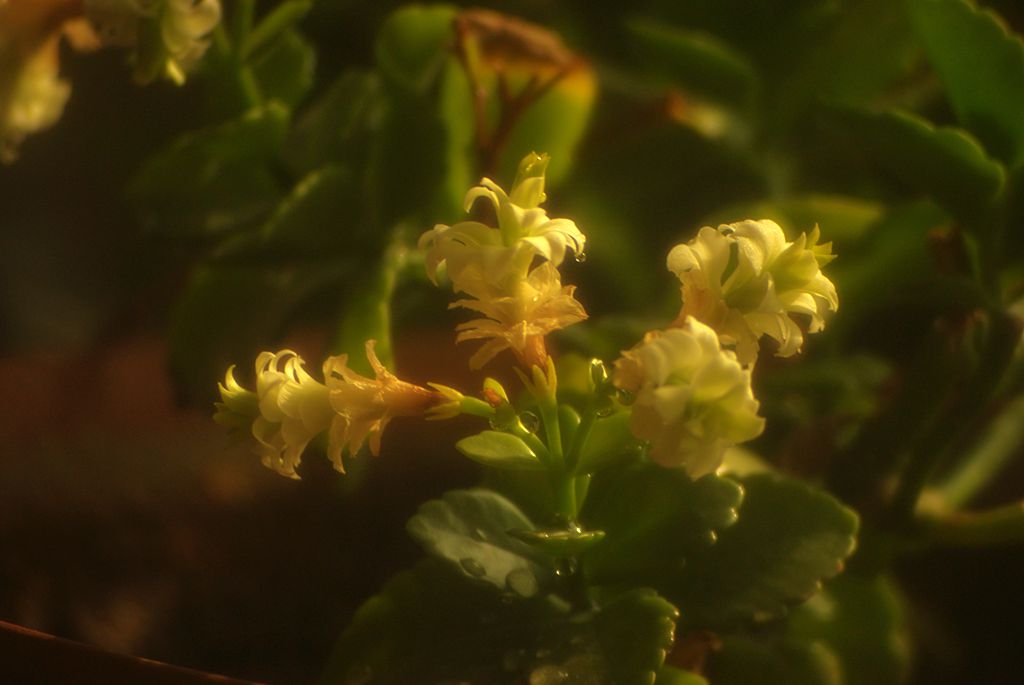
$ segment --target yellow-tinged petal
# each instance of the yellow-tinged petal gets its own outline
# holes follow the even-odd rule
[[[817,225],[810,234],[802,234],[794,242],[787,242],[783,230],[776,222],[748,220],[715,228],[703,227],[689,243],[674,247],[669,254],[666,266],[680,278],[683,304],[677,323],[692,316],[714,328],[724,344],[734,349],[741,363],[748,365],[756,361],[761,336],[769,336],[778,343],[777,356],[789,356],[801,350],[804,334],[791,315],[806,315],[808,332],[818,332],[824,327],[826,317],[839,308],[835,288],[819,269],[832,258],[830,244],[817,245],[820,234]]]
[[[683,467],[693,479],[716,470],[726,448],[755,437],[763,431],[764,420],[757,415],[758,405],[750,385],[750,370],[742,368],[733,353],[721,347],[718,337],[712,329],[691,316],[678,328],[648,333],[638,345],[622,353],[622,357],[616,361],[613,381],[616,386],[635,395],[630,421],[634,435],[651,443],[651,458],[662,465]]]

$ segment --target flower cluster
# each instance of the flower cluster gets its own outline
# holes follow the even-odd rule
[[[721,464],[722,455],[727,447],[754,438],[762,432],[765,420],[757,415],[759,403],[753,397],[749,369],[742,368],[732,352],[722,349],[715,330],[689,316],[680,327],[648,333],[640,344],[624,352],[616,362],[613,383],[635,396],[630,422],[634,435],[653,444],[650,453],[653,460],[665,466],[683,466],[693,479],[712,472]]]
[[[814,333],[823,329],[826,316],[836,311],[838,302],[835,286],[819,269],[832,260],[831,243],[818,245],[820,235],[817,227],[808,235],[802,233],[796,241],[788,242],[781,228],[771,220],[748,220],[715,228],[703,227],[690,243],[678,245],[669,252],[667,266],[681,281],[683,305],[678,322],[693,316],[716,330],[726,345],[734,348],[741,363],[752,364],[757,358],[760,337],[767,335],[778,343],[777,356],[788,357],[799,351],[803,343],[803,333],[793,315],[804,315],[809,319],[808,331]]]
[[[479,399],[434,382],[425,388],[399,379],[379,362],[371,340],[365,350],[375,377],[364,377],[349,368],[347,355],[329,358],[323,365],[323,384],[305,373],[294,352],[262,353],[256,362],[256,392],[243,389],[228,370],[216,419],[230,426],[250,428],[265,464],[292,478],[302,453],[314,436],[326,431],[328,456],[339,471],[344,450],[354,455],[366,441],[376,456],[383,431],[394,416],[417,416],[444,420],[464,413],[489,420],[493,430],[460,442],[460,450],[483,463],[530,468],[548,466],[571,480],[580,445],[563,445],[555,363],[545,350],[547,334],[587,318],[571,287],[562,285],[558,268],[569,254],[581,255],[587,240],[571,220],[550,218],[542,208],[547,157],[531,153],[522,161],[509,194],[486,177],[466,195],[467,212],[479,198],[489,201],[497,226],[478,221],[436,226],[419,239],[431,281],[445,269],[454,291],[464,296],[450,305],[474,311],[481,316],[458,326],[458,340],[484,340],[469,364],[478,369],[504,350],[512,350],[522,367],[516,369],[545,426],[546,444],[520,420],[502,385],[489,378]],[[750,382],[762,335],[777,340],[777,355],[790,356],[802,348],[803,332],[793,316],[806,316],[808,332],[818,331],[837,306],[836,290],[820,270],[832,257],[830,244],[819,245],[818,228],[790,242],[775,222],[749,220],[716,228],[704,227],[691,242],[672,248],[667,264],[682,282],[683,307],[678,319],[665,330],[649,331],[637,345],[621,353],[611,376],[592,377],[591,410],[616,394],[628,408],[632,435],[649,444],[650,459],[663,466],[683,468],[694,480],[717,470],[727,448],[759,436],[765,427]],[[591,368],[607,368],[598,359]]]
[[[64,37],[79,53],[110,45],[131,48],[136,79],[144,84],[162,75],[180,84],[208,47],[207,37],[221,19],[220,0],[1,0],[0,5],[0,161],[12,161],[21,142],[28,136],[52,126],[59,120],[71,91],[71,85],[59,76],[60,41]]]
[[[184,83],[186,73],[195,66],[208,47],[207,37],[221,19],[220,0],[85,0],[84,4],[86,15],[95,28],[101,42],[105,45],[134,48],[133,60],[136,80],[146,84],[162,75],[179,84]]]
[[[247,390],[237,382],[231,367],[219,388],[222,401],[216,405],[215,421],[234,429],[249,429],[257,442],[257,452],[266,466],[287,477],[298,478],[296,471],[304,451],[312,439],[324,431],[328,432],[328,456],[337,470],[344,472],[342,457],[344,452],[354,456],[368,439],[372,455],[379,454],[381,435],[388,422],[396,416],[412,416],[424,413],[430,405],[448,401],[448,396],[398,379],[381,364],[374,351],[374,341],[368,341],[366,347],[367,357],[376,378],[367,378],[349,368],[347,354],[328,358],[323,364],[325,383],[319,382],[304,370],[302,358],[290,350],[260,353],[255,364],[256,391]]]
[[[14,157],[18,146],[25,137],[51,126],[59,119],[70,93],[70,85],[59,77],[59,44],[62,36],[71,26],[75,12],[73,3],[66,1],[13,0],[7,3],[0,3],[0,160],[11,161]]]
[[[572,220],[552,219],[540,206],[545,200],[545,175],[549,157],[532,153],[522,160],[510,194],[486,177],[466,195],[465,208],[468,213],[478,198],[489,201],[496,217],[496,228],[478,221],[465,221],[451,226],[439,225],[424,233],[418,244],[425,250],[428,275],[436,282],[440,266],[445,266],[454,291],[468,295],[451,306],[468,308],[485,316],[461,325],[458,340],[488,340],[471,359],[470,366],[479,369],[506,348],[512,350],[524,367],[545,366],[546,352],[543,338],[546,334],[584,320],[587,314],[573,295],[574,287],[562,285],[558,269],[569,251],[580,257],[587,239]]]

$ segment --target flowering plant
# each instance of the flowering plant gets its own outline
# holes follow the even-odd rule
[[[598,15],[572,12],[573,3],[532,3],[524,11],[571,36],[490,10],[329,0],[0,0],[0,188],[14,229],[4,231],[4,349],[39,335],[41,312],[57,332],[99,315],[121,291],[126,309],[85,326],[106,341],[107,321],[137,321],[140,279],[166,295],[166,370],[180,404],[201,408],[255,452],[224,450],[225,432],[204,416],[178,431],[195,463],[166,462],[185,482],[156,536],[143,516],[107,516],[100,525],[117,520],[164,550],[153,585],[127,577],[95,611],[72,604],[48,625],[76,627],[72,637],[142,654],[167,637],[154,627],[174,614],[182,650],[165,655],[269,681],[304,680],[326,660],[322,683],[655,683],[659,685],[851,685],[999,681],[1014,637],[993,628],[1007,582],[963,582],[958,562],[1006,576],[1002,557],[957,556],[950,548],[1020,544],[1024,515],[1013,478],[998,479],[1024,445],[1024,232],[1024,44],[998,16],[970,0],[748,2],[615,4]],[[59,216],[72,226],[95,224],[95,244],[73,232],[67,270],[105,284],[89,307],[44,289],[6,289],[33,271]],[[157,396],[154,369],[106,393],[91,351],[81,383],[54,382],[63,409],[77,417],[110,397]],[[15,620],[44,628],[52,583],[18,561],[4,572],[25,577]],[[11,178],[39,161],[68,172],[31,200]],[[180,524],[179,503],[193,494],[237,528]],[[82,211],[105,184],[126,188],[129,210]],[[220,658],[200,653],[208,626],[219,630]],[[17,377],[12,405],[38,396]],[[166,145],[163,127],[191,128]],[[193,595],[194,578],[211,579],[206,595]],[[964,654],[934,642],[948,631]],[[94,268],[115,254],[124,269]],[[14,234],[36,248],[7,249]],[[124,469],[160,480],[165,470]],[[219,577],[205,562],[223,553]],[[96,496],[116,503],[151,499]]]
[[[818,229],[788,244],[780,226],[768,220],[702,229],[693,241],[673,248],[667,264],[684,281],[682,314],[669,328],[651,331],[616,360],[592,359],[573,393],[567,392],[547,340],[548,334],[583,321],[587,315],[558,270],[569,253],[581,259],[587,238],[571,219],[550,219],[542,207],[548,156],[531,153],[523,159],[509,193],[488,177],[467,193],[465,207],[470,212],[478,199],[489,200],[490,219],[436,226],[418,240],[431,282],[444,272],[454,291],[467,297],[451,304],[484,316],[459,325],[456,342],[485,340],[469,360],[470,368],[493,367],[511,351],[518,391],[489,376],[476,393],[435,382],[422,385],[400,380],[379,361],[371,339],[365,347],[375,378],[367,378],[348,368],[346,354],[325,360],[322,383],[308,374],[294,351],[262,352],[255,362],[255,390],[244,389],[228,369],[215,419],[252,434],[264,464],[292,479],[309,442],[324,432],[330,460],[339,472],[367,441],[373,456],[382,450],[382,434],[392,418],[402,416],[446,420],[465,415],[486,423],[484,430],[456,441],[458,451],[492,471],[492,487],[453,491],[422,506],[407,527],[429,558],[396,579],[362,609],[339,642],[328,671],[339,682],[408,682],[413,678],[499,681],[640,683],[693,677],[705,655],[672,658],[678,625],[685,645],[692,635],[742,620],[767,620],[788,604],[806,599],[821,580],[836,574],[854,547],[857,516],[827,495],[776,476],[739,478],[723,460],[730,449],[759,435],[765,426],[751,384],[762,333],[777,340],[778,354],[793,355],[803,340],[792,314],[806,315],[808,331],[818,331],[837,304],[835,288],[817,265],[830,258],[828,245],[817,247]],[[770,520],[747,520],[744,496],[754,497],[754,507],[784,498],[818,513],[812,525],[765,531]],[[755,531],[769,565],[753,571],[730,545]],[[400,626],[413,628],[412,642],[401,637]],[[418,642],[428,637],[435,648],[426,653]],[[785,548],[799,540],[800,557]]]

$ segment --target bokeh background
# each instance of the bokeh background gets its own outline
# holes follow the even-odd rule
[[[107,50],[91,56],[65,54],[62,68],[74,90],[60,124],[26,142],[17,161],[0,172],[0,618],[119,652],[271,683],[310,683],[357,605],[418,556],[402,527],[421,501],[476,481],[476,471],[447,448],[451,427],[400,423],[385,439],[385,455],[342,479],[320,458],[308,458],[301,482],[281,480],[209,419],[217,381],[229,363],[246,364],[261,347],[289,345],[315,359],[336,342],[336,304],[361,296],[358,279],[327,279],[326,287],[310,287],[301,260],[290,263],[288,316],[263,294],[237,288],[205,315],[216,321],[218,305],[251,318],[209,328],[216,341],[205,347],[193,341],[209,324],[195,313],[195,278],[217,249],[213,241],[160,231],[125,191],[147,160],[178,136],[216,121],[207,81],[139,87],[131,82],[121,53]],[[807,372],[826,378],[811,394],[785,364],[761,378],[771,430],[756,447],[764,456],[799,474],[820,478],[845,429],[870,415],[902,369],[911,365],[936,316],[951,308],[932,297],[944,257],[925,234],[944,223],[939,209],[876,164],[820,114],[818,96],[904,106],[945,125],[955,117],[910,30],[901,3],[755,0],[607,3],[527,1],[476,3],[550,28],[593,68],[600,89],[571,166],[549,194],[556,213],[574,217],[591,239],[590,259],[569,272],[591,314],[614,316],[601,340],[565,339],[564,348],[613,349],[646,317],[671,316],[677,286],[661,266],[665,250],[712,219],[737,220],[743,207],[786,207],[792,230],[807,230],[816,218],[841,257],[834,265],[848,319],[811,345]],[[896,564],[915,650],[911,683],[1017,683],[1022,671],[1019,618],[1024,612],[1021,546],[985,549],[932,549],[905,556]],[[296,109],[305,112],[344,72],[374,70],[376,32],[397,3],[320,0],[299,28],[316,50],[315,81]],[[395,356],[405,376],[423,380],[462,374],[465,351],[452,351],[444,299],[411,282],[396,313]],[[668,26],[710,36],[742,57],[754,72],[712,70],[689,79],[637,35]],[[1022,496],[1020,459],[978,503],[999,504]],[[1019,34],[1024,30],[1024,8],[1012,0],[989,2]],[[380,246],[359,244],[351,257],[375,259]]]

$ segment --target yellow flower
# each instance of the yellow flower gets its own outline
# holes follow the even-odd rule
[[[722,349],[716,331],[689,316],[679,328],[648,333],[638,345],[624,352],[616,362],[613,380],[616,386],[635,395],[630,421],[631,430],[638,438],[651,442],[650,456],[655,462],[668,467],[682,466],[693,479],[715,471],[721,463],[723,453],[728,447],[755,437],[763,431],[764,419],[757,415],[759,404],[752,394],[750,370],[742,368],[733,353]]]
[[[449,398],[419,386],[398,379],[381,364],[374,351],[375,341],[366,342],[366,354],[376,378],[367,378],[349,368],[347,364],[348,354],[327,359],[324,364],[324,374],[329,392],[330,403],[337,415],[330,428],[328,455],[337,470],[343,472],[342,452],[345,447],[350,455],[355,455],[368,438],[371,452],[374,456],[379,454],[382,434],[390,420],[397,416],[417,416],[423,414],[432,402],[448,402]]]
[[[470,358],[470,368],[479,369],[504,349],[511,349],[526,368],[545,367],[547,358],[544,337],[549,333],[586,319],[587,315],[582,306],[573,296],[575,286],[562,286],[559,273],[551,262],[543,262],[532,270],[526,279],[519,281],[512,294],[477,300],[458,300],[450,306],[468,308],[483,314],[486,318],[476,319],[459,325],[457,341],[482,339],[488,341]]]
[[[49,127],[58,122],[70,93],[70,85],[59,77],[59,43],[61,36],[75,17],[78,9],[72,0],[14,0],[5,4],[0,2],[0,161],[8,162],[13,161],[18,146],[27,136]]]
[[[243,388],[233,378],[233,369],[229,369],[220,390],[223,402],[218,404],[214,419],[223,424],[236,427],[243,425],[247,418],[252,417],[251,431],[258,443],[257,451],[264,465],[289,478],[298,478],[295,468],[301,463],[301,456],[311,439],[331,426],[334,416],[326,386],[312,378],[303,368],[303,362],[297,354],[288,349],[276,353],[263,352],[257,357],[255,368],[257,388],[255,394]]]
[[[690,243],[675,246],[668,255],[667,266],[681,280],[683,305],[677,322],[691,315],[715,329],[725,344],[734,348],[741,363],[750,364],[756,360],[760,338],[765,334],[778,342],[777,356],[790,356],[802,349],[803,333],[791,314],[806,315],[809,320],[808,331],[814,333],[823,329],[826,316],[836,311],[838,303],[835,287],[819,268],[832,260],[831,244],[818,245],[819,231],[816,226],[810,235],[803,234],[795,241],[788,243],[782,230],[774,221],[747,221],[714,227],[703,227]]]
[[[545,200],[544,185],[549,156],[530,153],[521,161],[516,179],[509,194],[487,177],[481,180],[481,185],[471,189],[466,196],[465,209],[468,213],[478,198],[490,200],[496,215],[498,227],[494,228],[477,221],[465,221],[451,226],[439,225],[423,234],[418,244],[426,251],[426,264],[429,277],[436,282],[437,271],[442,263],[446,264],[448,275],[456,292],[463,292],[476,297],[488,297],[525,277],[534,258],[538,255],[557,266],[563,262],[568,250],[580,255],[584,250],[586,239],[573,221],[566,219],[550,219],[539,205]]]
[[[195,66],[208,48],[209,41],[207,37],[220,21],[221,9],[219,0],[85,0],[84,6],[86,14],[95,27],[103,44],[124,47],[134,47],[135,76],[138,81],[146,83],[162,75],[179,84],[185,82],[185,74]]]

